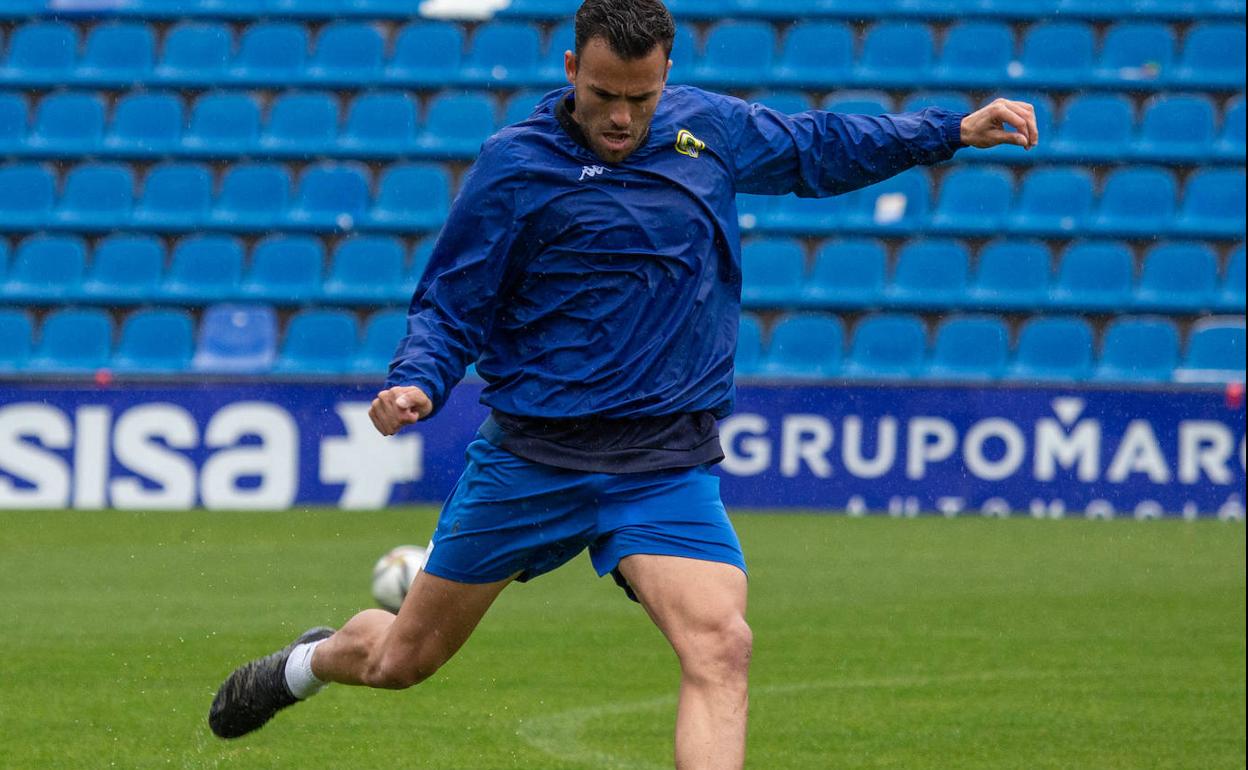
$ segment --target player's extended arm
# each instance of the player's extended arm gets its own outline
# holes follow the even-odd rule
[[[988,148],[1003,144],[1014,144],[1029,150],[1035,147],[1039,140],[1038,129],[1033,105],[1026,102],[998,98],[983,108],[966,116],[961,122],[961,140],[964,145],[979,148]],[[1006,131],[1006,125],[1015,128],[1014,132]]]

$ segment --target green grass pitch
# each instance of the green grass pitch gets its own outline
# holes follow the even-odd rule
[[[461,653],[433,681],[399,694],[335,686],[241,741],[225,743],[210,736],[204,718],[215,688],[234,665],[280,646],[309,625],[339,622],[367,604],[372,561],[394,544],[426,541],[435,518],[432,508],[363,513],[318,510],[281,514],[232,513],[0,512],[0,768],[401,768],[437,770],[591,770],[668,767],[678,669],[662,637],[610,581],[595,578],[584,557],[539,581],[509,588]],[[906,770],[1236,768],[1245,767],[1245,527],[1222,523],[849,518],[806,515],[738,514],[735,519],[752,567],[750,620],[756,636],[748,767],[760,769],[895,768]]]

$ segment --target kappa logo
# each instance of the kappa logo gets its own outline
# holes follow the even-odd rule
[[[596,177],[604,174],[609,170],[603,166],[596,165],[592,166],[583,166],[579,181],[584,181],[587,177],[590,178]]]
[[[675,145],[676,151],[692,158],[698,158],[701,152],[706,149],[706,144],[701,140],[696,137],[688,130],[681,129],[678,133]]]

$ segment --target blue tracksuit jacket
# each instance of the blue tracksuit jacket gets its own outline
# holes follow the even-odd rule
[[[430,395],[436,411],[473,361],[486,384],[481,401],[493,409],[517,416],[627,418],[707,411],[721,417],[731,412],[741,284],[740,242],[735,201],[737,192],[822,197],[845,193],[885,179],[911,167],[946,160],[958,149],[962,115],[932,108],[917,113],[876,117],[813,111],[791,115],[683,85],[664,90],[646,142],[622,163],[608,164],[574,141],[556,120],[554,107],[571,89],[549,93],[527,121],[505,128],[488,141],[465,178],[410,306],[408,329],[392,363],[386,386],[416,385]]]

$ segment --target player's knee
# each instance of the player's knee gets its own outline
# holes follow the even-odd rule
[[[718,683],[743,680],[747,676],[753,650],[753,637],[751,629],[744,619],[738,616],[690,635],[682,649],[678,649],[685,675]]]

